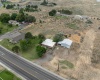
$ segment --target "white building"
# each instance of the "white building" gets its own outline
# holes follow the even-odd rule
[[[76,20],[81,20],[83,17],[80,15],[75,15],[74,18]]]
[[[98,2],[100,2],[100,0],[95,0]]]
[[[42,45],[52,48],[55,46],[56,42],[52,42],[54,41],[50,39],[46,39],[46,40],[42,42]]]
[[[68,39],[64,39],[64,40],[57,43],[64,47],[69,48],[70,48],[72,44],[72,40]]]

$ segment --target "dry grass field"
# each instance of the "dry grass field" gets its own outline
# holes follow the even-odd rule
[[[45,56],[41,59],[40,59],[33,61],[52,71],[66,78],[72,78],[76,80],[100,80],[100,48],[100,30],[97,28],[100,27],[100,21],[96,19],[99,18],[100,18],[100,3],[96,2],[96,0],[48,0],[48,1],[57,3],[57,6],[53,7],[49,7],[41,6],[38,7],[42,10],[39,12],[28,12],[28,14],[35,16],[37,20],[37,22],[31,24],[21,31],[24,32],[30,32],[34,35],[39,35],[37,34],[42,33],[48,38],[53,38],[54,35],[58,33],[62,33],[66,35],[71,34],[73,35],[69,38],[74,41],[70,49],[68,49],[58,46],[53,50],[48,51]],[[88,24],[82,21],[76,20],[71,19],[73,18],[62,16],[58,16],[50,17],[48,14],[49,11],[53,9],[68,9],[73,11],[73,14],[78,15],[86,15],[91,17],[93,19],[90,21],[94,22],[92,24]],[[0,13],[5,12],[10,13],[14,12],[11,10],[2,9],[1,8]],[[60,66],[59,71],[57,71],[58,66],[58,62]],[[26,4],[30,1],[26,0],[28,1],[22,4]],[[33,2],[35,0],[29,0]],[[40,22],[41,21],[43,22]]]

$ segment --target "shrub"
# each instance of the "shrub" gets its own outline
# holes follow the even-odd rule
[[[53,10],[49,12],[49,16],[55,16],[57,12],[55,11],[57,10]]]
[[[42,47],[43,46],[38,45],[36,48],[37,53],[39,57],[42,57],[46,51],[46,48]]]
[[[63,40],[64,37],[63,34],[56,34],[53,39],[54,42],[58,42]]]

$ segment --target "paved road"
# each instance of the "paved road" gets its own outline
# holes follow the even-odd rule
[[[0,62],[4,64],[11,69],[22,76],[23,77],[28,80],[64,80],[64,79],[47,71],[41,68],[36,66],[36,65],[30,63],[17,55],[13,54],[7,50],[6,50],[0,46]]]

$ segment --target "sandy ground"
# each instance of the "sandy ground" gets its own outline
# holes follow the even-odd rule
[[[0,71],[4,70],[4,66],[3,68],[0,64]]]

